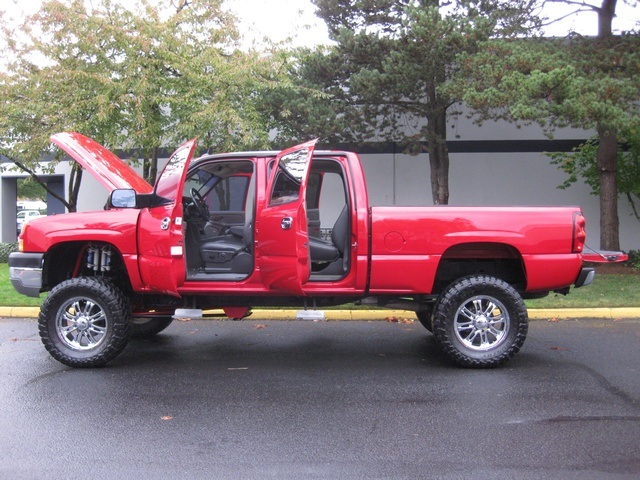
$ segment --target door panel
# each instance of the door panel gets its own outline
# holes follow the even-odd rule
[[[307,282],[310,274],[310,264],[306,204],[305,199],[309,168],[317,139],[280,152],[276,159],[276,165],[272,170],[267,189],[266,205],[259,214],[256,223],[257,265],[260,270],[263,283],[267,288],[303,296],[302,285]]]

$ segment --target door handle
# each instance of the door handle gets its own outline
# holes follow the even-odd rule
[[[287,230],[291,229],[293,222],[293,221],[292,217],[284,217],[281,222],[281,227],[283,230]]]
[[[166,217],[162,219],[161,224],[160,226],[161,230],[168,230],[170,225],[170,221],[171,221],[169,217]]]

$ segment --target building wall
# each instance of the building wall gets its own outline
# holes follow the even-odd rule
[[[590,188],[580,182],[564,191],[557,188],[565,179],[564,174],[552,165],[542,150],[553,148],[564,141],[586,139],[591,133],[573,129],[558,130],[553,137],[558,141],[549,143],[539,127],[529,126],[523,128],[504,122],[489,122],[479,127],[464,117],[450,122],[450,168],[449,181],[451,205],[576,205],[582,207],[587,219],[588,243],[592,248],[599,248],[599,198],[590,195]],[[432,205],[427,154],[412,156],[401,153],[399,148],[394,146],[376,149],[382,153],[360,153],[366,174],[371,205]],[[640,222],[635,217],[625,198],[619,200],[620,236],[622,250],[640,249]],[[109,193],[88,174],[84,174],[79,195],[79,211],[102,210]],[[4,227],[15,224],[15,209],[6,206],[12,194],[9,184],[3,181],[0,185],[0,194],[3,204],[0,220],[3,230],[2,241],[13,241]],[[69,164],[61,163],[55,173],[64,175],[66,192],[68,179]],[[323,222],[322,228],[330,228],[333,216],[329,214]]]
[[[449,179],[450,205],[478,206],[575,205],[581,207],[587,219],[588,245],[593,248],[599,248],[599,198],[589,194],[591,188],[580,182],[565,190],[556,188],[565,180],[564,174],[551,164],[548,157],[540,153],[487,153],[467,154],[451,154]],[[362,155],[371,205],[400,205],[411,206],[432,205],[427,155],[413,157],[400,154]],[[640,222],[635,217],[625,198],[619,200],[620,236],[621,248],[626,251],[640,249]]]

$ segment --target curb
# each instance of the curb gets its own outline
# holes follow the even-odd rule
[[[528,309],[529,319],[536,320],[563,319],[592,318],[604,319],[640,318],[640,307],[631,307],[629,308],[576,308],[554,309]],[[330,321],[336,321],[340,320],[353,321],[363,320],[370,321],[377,321],[395,318],[416,320],[415,312],[403,310],[383,310],[324,310],[325,320]],[[249,319],[272,320],[295,320],[298,310],[294,309],[255,309]],[[0,317],[37,318],[39,314],[39,307],[0,307]],[[211,310],[205,312],[206,318],[226,318],[221,310]]]

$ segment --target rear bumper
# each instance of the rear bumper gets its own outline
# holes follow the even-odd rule
[[[590,267],[583,267],[580,272],[574,284],[574,287],[577,288],[591,284],[595,275],[595,269]]]
[[[39,253],[29,253],[15,252],[10,254],[8,261],[11,282],[16,291],[24,295],[31,297],[38,297],[42,286],[42,276],[43,254]]]

